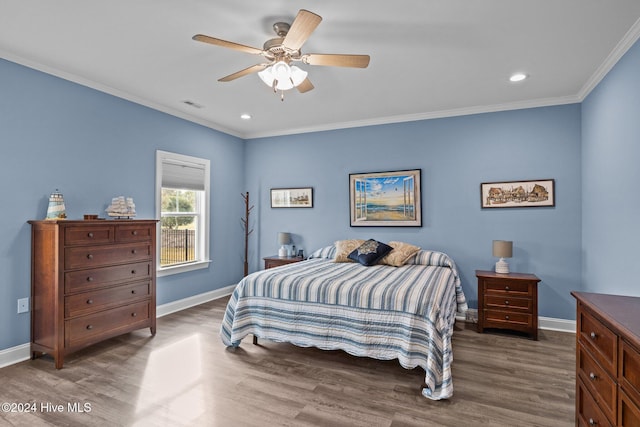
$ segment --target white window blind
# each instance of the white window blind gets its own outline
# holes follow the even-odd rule
[[[206,165],[202,164],[179,161],[172,159],[162,158],[162,187],[167,188],[195,190],[196,191],[205,191],[205,173]]]

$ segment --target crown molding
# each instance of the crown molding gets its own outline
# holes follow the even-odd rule
[[[596,70],[592,76],[587,81],[580,90],[578,94],[579,102],[583,101],[611,70],[615,65],[634,44],[640,37],[640,18],[632,26],[629,30],[610,53],[605,60]]]

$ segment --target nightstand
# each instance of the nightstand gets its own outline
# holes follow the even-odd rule
[[[486,328],[506,329],[528,333],[534,341],[538,339],[538,307],[537,286],[540,279],[533,274],[513,273],[497,273],[490,271],[476,270],[476,276],[478,280],[478,316],[477,331],[482,334]]]
[[[303,257],[295,256],[287,257],[289,256],[283,257],[278,256],[274,255],[270,256],[264,258],[264,268],[267,269],[276,267],[292,263],[300,262],[305,259]]]

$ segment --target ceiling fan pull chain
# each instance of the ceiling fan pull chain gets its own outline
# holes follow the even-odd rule
[[[285,90],[281,91],[281,100],[283,103],[284,99],[284,91]]]

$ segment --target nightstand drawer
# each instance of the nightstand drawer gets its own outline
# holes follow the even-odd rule
[[[533,302],[531,298],[510,298],[509,296],[499,295],[501,296],[491,295],[486,295],[484,299],[485,305],[489,309],[512,310],[522,312],[526,312],[530,313],[533,307]]]
[[[508,328],[510,324],[514,326],[518,325],[529,327],[532,327],[532,315],[523,313],[498,310],[485,310],[484,314],[485,322],[485,327],[492,327],[492,324],[496,324],[500,327]]]
[[[524,282],[520,282],[503,280],[489,279],[485,279],[484,283],[485,287],[485,292],[490,293],[502,293],[515,295],[530,296],[531,294],[530,287],[528,283]]]

